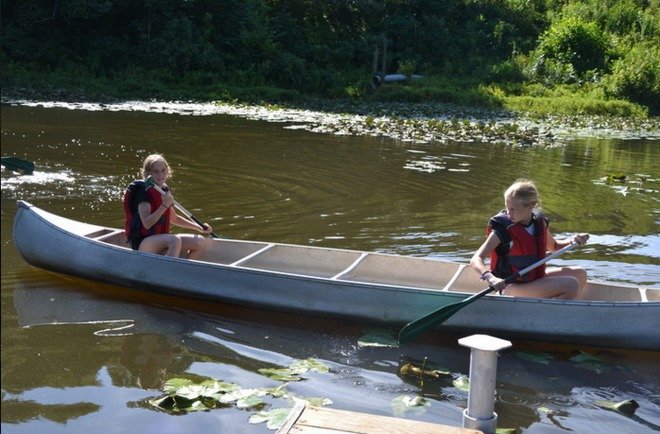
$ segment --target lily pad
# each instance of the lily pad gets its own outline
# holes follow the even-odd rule
[[[227,403],[236,402],[241,400],[245,400],[250,397],[254,396],[258,396],[260,392],[259,389],[240,389],[224,394],[217,400],[222,403]]]
[[[287,418],[292,408],[276,408],[266,411],[261,411],[251,416],[248,420],[250,424],[257,424],[261,423],[266,422],[268,429],[274,430],[278,429],[283,425]]]
[[[520,351],[516,351],[515,354],[519,358],[537,363],[544,364],[549,364],[554,358],[553,356],[547,353],[539,352]]]
[[[407,414],[411,414],[417,416],[426,412],[431,405],[431,402],[426,398],[419,396],[402,395],[395,398],[391,402],[391,406],[394,414],[398,417],[403,417]]]
[[[318,407],[322,407],[332,405],[333,401],[328,398],[322,397],[303,397],[305,398],[291,396],[294,402],[301,402],[307,405]]]
[[[626,181],[627,177],[624,173],[609,173],[607,179],[610,182],[617,182],[622,183]]]
[[[261,374],[266,376],[274,380],[281,381],[299,381],[302,379],[297,373],[293,371],[289,368],[262,368],[258,370]]]
[[[286,390],[286,385],[279,385],[281,386],[270,388],[266,388],[260,389],[263,393],[263,394],[272,396],[276,398],[288,397],[289,393],[287,389]]]
[[[609,371],[610,367],[608,363],[603,359],[592,355],[588,353],[581,350],[578,350],[580,353],[568,359],[577,364],[577,367],[590,370],[595,372],[599,374]]]
[[[312,358],[308,358],[303,360],[295,360],[291,363],[290,368],[293,372],[301,374],[309,371],[313,371],[323,373],[329,373],[329,367],[321,362],[318,361]]]
[[[192,385],[194,383],[192,380],[183,378],[172,378],[165,382],[163,387],[163,391],[167,393],[176,393],[180,388]]]
[[[458,389],[465,392],[469,392],[469,378],[466,376],[459,376],[453,380],[453,385]]]
[[[639,408],[639,404],[633,399],[619,402],[615,402],[602,400],[596,401],[595,404],[602,408],[617,411],[628,416],[633,416],[637,408]]]

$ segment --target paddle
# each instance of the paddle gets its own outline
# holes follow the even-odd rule
[[[24,160],[16,157],[10,156],[1,156],[1,165],[13,171],[19,171],[25,173],[23,174],[32,175],[35,167],[34,163],[29,161]]]
[[[495,290],[495,289],[489,286],[480,292],[473,295],[460,302],[451,304],[444,306],[425,316],[409,323],[400,330],[399,337],[399,342],[402,343],[408,342],[414,339],[418,336],[449,319],[451,316],[464,307],[478,299]],[[519,277],[525,274],[568,251],[580,245],[575,242],[555,252],[513,275],[504,280],[508,283],[512,283]]]
[[[189,218],[199,225],[203,229],[207,228],[206,227],[203,222],[202,222],[193,215],[175,200],[174,201],[174,205],[177,209],[183,213]],[[154,188],[162,195],[166,194],[159,185],[155,183],[150,176],[146,181],[146,185]],[[220,238],[220,236],[211,231],[210,235],[214,238]]]

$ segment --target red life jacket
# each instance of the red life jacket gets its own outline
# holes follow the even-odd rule
[[[128,242],[136,251],[141,241],[148,236],[156,234],[169,233],[170,225],[170,212],[165,212],[157,222],[151,228],[147,229],[143,225],[138,212],[138,206],[140,201],[144,201],[144,195],[139,192],[145,193],[151,205],[151,212],[154,212],[162,203],[162,197],[158,191],[151,187],[147,187],[144,180],[134,180],[127,188],[124,195],[123,203],[125,215],[125,232]],[[167,190],[167,186],[162,189]]]
[[[522,224],[513,224],[504,210],[490,219],[487,232],[495,231],[501,242],[491,254],[490,265],[492,273],[501,278],[505,279],[511,276],[545,257],[547,246],[547,232],[549,220],[538,211],[534,209],[531,222],[534,226],[534,235],[530,234]],[[529,282],[545,276],[545,264],[538,267],[524,275],[517,278],[516,283]]]

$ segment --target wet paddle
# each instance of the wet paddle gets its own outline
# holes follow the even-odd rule
[[[489,286],[480,292],[473,295],[460,302],[451,304],[444,306],[425,316],[409,323],[402,328],[399,334],[399,342],[403,343],[411,341],[422,334],[447,320],[459,310],[478,299],[495,290],[495,289]],[[512,283],[516,278],[525,274],[570,250],[578,246],[578,243],[573,243],[547,256],[543,259],[535,263],[515,274],[505,279],[507,283]]]
[[[174,201],[174,206],[185,215],[196,223],[203,229],[205,229],[204,223],[199,220],[175,200]],[[156,184],[150,176],[146,181],[146,185],[154,188],[162,195],[167,194],[161,188],[161,187]],[[220,236],[213,232],[209,234],[214,238],[221,238]]]
[[[21,172],[28,175],[32,175],[34,171],[35,163],[15,157],[11,156],[1,156],[1,165],[5,167],[10,170],[15,171]]]

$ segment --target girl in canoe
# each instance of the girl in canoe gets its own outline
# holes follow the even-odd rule
[[[582,267],[571,266],[552,268],[541,265],[507,285],[504,279],[544,258],[547,251],[556,251],[575,242],[584,245],[589,237],[588,233],[575,235],[573,239],[557,240],[553,237],[548,228],[548,220],[537,207],[540,203],[540,197],[534,181],[519,179],[507,189],[504,195],[506,208],[489,220],[487,238],[470,260],[470,265],[481,274],[481,278],[487,282],[490,287],[500,291],[505,291],[506,295],[542,298],[579,299],[587,280],[586,272]],[[490,257],[490,269],[484,264],[485,257]]]
[[[146,185],[146,181],[142,180],[134,181],[128,188],[124,196],[125,224],[125,230],[128,241],[133,249],[145,252],[164,254],[170,256],[179,257],[182,251],[186,253],[186,257],[192,259],[199,259],[207,246],[207,240],[204,236],[189,234],[170,234],[170,224],[189,229],[193,229],[205,234],[213,233],[210,225],[204,223],[204,230],[193,221],[179,215],[172,206],[174,202],[174,198],[165,183],[172,173],[169,164],[161,154],[151,154],[144,160],[141,173],[145,180],[150,177],[166,193],[162,195],[154,188]]]

